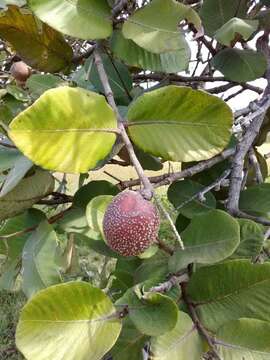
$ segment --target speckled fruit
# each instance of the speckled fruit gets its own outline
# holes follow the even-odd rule
[[[144,252],[157,238],[160,222],[158,210],[152,203],[144,199],[140,193],[134,191],[126,190],[115,197],[109,205],[105,213],[103,221],[103,228],[105,237],[109,246],[115,251],[124,256],[135,256]]]
[[[31,71],[29,67],[22,61],[17,62],[13,63],[10,69],[10,72],[17,82],[22,83],[26,82],[26,81],[29,77],[31,75]]]

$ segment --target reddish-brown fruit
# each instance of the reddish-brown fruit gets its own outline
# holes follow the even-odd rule
[[[22,61],[17,62],[13,63],[10,69],[10,72],[17,82],[22,84],[26,82],[26,80],[30,77],[31,73],[31,71],[27,64]]]
[[[135,256],[144,252],[157,238],[160,222],[158,210],[152,203],[144,199],[140,193],[134,191],[126,190],[115,197],[109,205],[105,213],[103,221],[103,228],[105,237],[109,246],[115,251],[124,256]]]

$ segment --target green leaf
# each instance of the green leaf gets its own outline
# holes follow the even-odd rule
[[[163,276],[165,278],[169,271],[168,270],[168,256],[163,254],[163,253],[159,252],[149,259],[144,260],[140,266],[138,267],[134,273],[134,279],[135,283],[139,283],[143,282],[147,280],[151,277],[152,278]]]
[[[148,170],[157,171],[161,170],[163,167],[163,165],[159,159],[148,154],[139,149],[134,146],[134,148],[136,155],[144,170]]]
[[[265,57],[262,53],[251,50],[231,49],[224,49],[217,54],[212,60],[212,64],[216,70],[218,70],[227,78],[232,81],[241,82],[245,82],[255,80],[258,78],[262,77],[266,70],[267,66],[267,62]]]
[[[70,233],[76,233],[84,235],[90,237],[95,235],[96,233],[91,229],[89,229],[85,213],[81,208],[71,208],[65,215],[57,224],[59,228],[65,232]]]
[[[178,212],[186,217],[191,219],[195,216],[208,212],[216,207],[216,200],[213,194],[209,191],[205,196],[205,201],[201,201],[197,198],[191,201],[189,201],[192,197],[198,193],[205,188],[205,187],[193,181],[189,180],[185,180],[181,181],[175,182],[171,184],[168,190],[168,198]]]
[[[202,355],[204,351],[202,341],[198,333],[195,325],[187,314],[183,312],[179,312],[178,319],[176,326],[170,331],[165,334],[155,338],[151,339],[150,347],[152,355],[150,359],[154,360],[196,360],[201,359]]]
[[[111,35],[112,31],[112,23],[110,17],[110,8],[106,0],[83,0],[79,1],[59,0],[46,0],[41,2],[38,0],[29,0],[28,3],[30,7],[38,18],[52,27],[64,34],[82,39],[102,39]]]
[[[4,196],[12,190],[24,177],[31,168],[32,168],[33,164],[29,159],[23,156],[21,156],[14,164],[14,166],[9,173],[6,178],[1,188],[0,194],[0,198]]]
[[[222,44],[229,47],[233,41],[237,38],[239,40],[243,39],[247,41],[250,37],[257,29],[259,24],[258,20],[243,20],[236,17],[233,17],[220,28],[217,30],[214,36],[217,41]],[[242,37],[239,39],[239,35]]]
[[[0,240],[0,254],[6,254],[11,259],[16,259],[20,255],[23,248],[26,240],[29,236],[29,233],[23,231],[34,226],[38,225],[41,221],[46,219],[45,214],[37,209],[31,209],[26,211],[22,214],[16,216],[9,219],[4,223],[0,229],[0,237],[4,236],[8,236],[12,234],[18,233],[18,235],[13,237],[8,240]]]
[[[95,93],[80,88],[60,87],[59,88],[48,90],[31,106],[16,117],[10,125],[9,135],[19,149],[29,158],[35,163],[47,169],[75,173],[83,173],[95,167],[98,162],[103,159],[109,154],[116,139],[116,135],[112,133],[107,132],[106,129],[116,129],[117,125],[116,117],[113,111],[106,101],[104,97]]]
[[[144,151],[167,160],[178,161],[198,161],[210,158],[222,151],[228,143],[231,135],[232,117],[231,109],[221,99],[198,90],[193,90],[186,87],[169,86],[146,93],[138,98],[130,107],[128,113],[128,130],[133,142]]]
[[[16,215],[31,207],[37,202],[44,197],[52,192],[54,188],[54,179],[50,173],[41,170],[37,170],[33,175],[27,177],[20,181],[20,183],[8,193],[4,196],[0,198],[0,221]]]
[[[79,207],[85,210],[88,204],[93,198],[98,196],[101,195],[116,195],[120,192],[116,186],[109,182],[104,180],[95,180],[97,181],[92,181],[87,184],[83,186],[75,193],[73,202],[75,206]]]
[[[160,72],[171,73],[182,71],[187,69],[189,64],[190,56],[190,50],[188,44],[184,48],[180,50],[167,52],[159,54],[152,53],[140,47],[134,42],[131,40],[125,39],[120,31],[114,31],[111,41],[111,46],[112,50],[116,57],[122,60],[128,65],[148,70]]]
[[[50,74],[33,74],[27,79],[26,84],[26,88],[28,89],[32,96],[36,98],[43,94],[46,91],[52,88],[54,88],[65,84],[65,83],[60,77]]]
[[[180,213],[177,217],[175,224],[176,228],[180,235],[184,230],[185,230],[190,223],[191,220],[187,218]]]
[[[69,282],[69,283],[53,286],[36,294],[26,305],[22,311],[16,333],[16,345],[28,360],[45,360],[49,359],[60,360],[72,360],[76,359],[85,360],[100,360],[114,344],[120,333],[121,329],[121,324],[117,316],[113,316],[116,312],[115,308],[108,297],[99,289],[92,287],[90,284],[82,282]]]
[[[235,17],[241,18],[245,18],[248,10],[247,3],[246,1],[238,0],[204,0],[203,3],[200,14],[206,33],[211,36],[228,21],[232,18]]]
[[[270,324],[269,322],[253,319],[241,318],[241,319],[230,321],[228,322],[218,330],[215,341],[222,359],[227,360],[231,359],[236,360],[250,359],[255,360],[270,360],[270,354],[269,337],[270,329]]]
[[[233,253],[238,246],[240,241],[240,229],[237,221],[231,216],[225,212],[220,210],[212,210],[205,214],[194,217],[186,229],[181,235],[185,248],[186,249],[176,251],[169,260],[169,270],[172,272],[176,272],[191,263],[197,263],[206,264],[215,263],[223,260],[233,254]]]
[[[58,241],[57,236],[51,225],[44,221],[38,227],[29,238],[24,246],[22,260],[22,288],[27,297],[30,297],[38,291],[44,288],[48,287],[61,281],[60,272],[60,249],[58,246]]]
[[[101,195],[92,199],[87,206],[86,211],[86,216],[89,227],[95,231],[100,232],[103,236],[103,220],[105,212],[107,208],[113,197],[112,195]]]
[[[264,239],[264,228],[262,225],[258,224],[253,221],[246,219],[237,219],[240,226],[240,243],[238,247],[231,257],[232,258],[253,258],[257,256],[261,251]]]
[[[77,243],[81,246],[85,246],[94,251],[98,254],[104,255],[104,256],[118,259],[119,258],[123,258],[119,254],[111,250],[106,244],[103,239],[99,239],[101,237],[99,233],[95,233],[94,237],[93,231],[92,236],[88,235],[87,236],[77,233],[75,236],[76,243]]]
[[[18,54],[27,64],[41,71],[54,72],[67,68],[71,65],[72,55],[72,50],[71,48],[60,34],[47,25],[40,22],[37,19],[29,10],[17,8],[16,6],[9,6],[7,11],[1,13],[0,20],[0,34],[1,38],[11,43]]]
[[[17,100],[23,102],[29,102],[31,99],[28,93],[20,87],[16,85],[7,84],[6,89],[7,93],[11,95]]]
[[[180,32],[178,28],[180,22],[187,19],[189,22],[194,23],[198,30],[201,26],[201,22],[199,17],[195,11],[191,7],[178,3],[173,0],[154,0],[131,15],[124,24],[122,30],[124,37],[135,42],[139,46],[150,52],[159,54],[172,51],[185,50],[186,46],[186,41],[184,37]],[[159,12],[162,16],[156,16]]]
[[[176,324],[178,316],[178,310],[177,306],[173,300],[166,296],[158,293],[145,293],[140,300],[137,295],[134,288],[127,291],[122,298],[121,298],[115,303],[118,305],[128,305],[129,309],[129,316],[132,321],[138,330],[145,335],[156,336],[163,334],[173,329]]]
[[[242,191],[240,195],[240,199],[239,206],[241,210],[246,212],[251,213],[265,214],[270,213],[270,184],[264,183],[265,184],[261,184],[250,187],[245,190]]]
[[[8,94],[2,98],[0,104],[0,119],[4,124],[8,125],[15,116],[19,113],[24,110],[27,105],[26,103],[19,101],[9,94]]]
[[[206,328],[214,332],[227,321],[237,319],[243,317],[260,319],[261,320],[270,321],[270,315],[269,311],[270,303],[270,263],[260,264],[253,264],[248,260],[233,260],[224,263],[200,268],[192,276],[188,286],[188,293],[192,300],[195,306],[200,319]]]
[[[0,145],[0,171],[4,171],[13,168],[18,161],[23,158],[22,154],[16,149],[14,148],[10,148],[3,146]]]
[[[4,265],[1,265],[0,280],[0,289],[2,289],[8,291],[14,291],[15,289],[15,283],[18,275],[20,271],[19,261],[20,260],[16,259],[12,261],[5,261]]]
[[[113,357],[114,360],[143,360],[143,355],[142,350],[147,340],[147,337],[136,329],[130,319],[126,318],[124,321],[122,331],[115,345],[110,353]]]
[[[105,54],[102,54],[102,59],[105,70],[108,76],[109,81],[113,93],[115,98],[119,104],[128,105],[132,98],[130,94],[132,87],[132,79],[128,69],[126,65],[119,61]],[[96,66],[92,57],[91,57],[84,67],[89,80],[95,87],[99,93],[104,93],[104,88],[101,82]]]

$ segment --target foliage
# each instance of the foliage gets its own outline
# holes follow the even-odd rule
[[[43,0],[0,0],[0,245],[0,358],[35,360],[55,359],[102,360],[270,359],[269,335],[270,323],[270,204],[269,127],[270,95],[269,0],[213,0],[85,0],[77,1]],[[154,202],[159,210],[161,221],[158,239],[145,251],[137,256],[121,256],[106,243],[103,217],[113,197],[126,189],[140,191],[145,200]],[[255,92],[254,100],[241,108],[242,93],[247,90]],[[13,70],[16,61],[24,62],[24,75]],[[132,204],[123,204],[127,216]]]

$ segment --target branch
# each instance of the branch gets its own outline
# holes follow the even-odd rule
[[[138,175],[141,184],[143,185],[144,189],[142,193],[146,199],[151,199],[153,193],[153,189],[151,183],[145,175],[142,167],[136,155],[131,142],[127,134],[126,130],[124,126],[124,120],[121,116],[116,105],[111,87],[103,64],[102,59],[97,49],[94,52],[94,58],[98,73],[102,84],[104,88],[105,95],[108,102],[114,111],[117,117],[118,121],[118,126],[120,133],[120,135],[124,143],[129,154],[130,159]]]
[[[229,194],[227,206],[228,211],[233,215],[237,215],[239,212],[239,202],[241,189],[242,179],[242,175],[244,168],[244,160],[255,139],[258,134],[261,127],[264,119],[264,115],[266,111],[270,105],[270,98],[267,94],[258,102],[259,108],[252,116],[253,120],[247,130],[242,139],[238,144],[236,148],[236,153],[233,162],[231,177],[231,181],[229,190]]]
[[[150,182],[153,183],[155,188],[165,185],[169,185],[175,181],[185,178],[190,177],[203,171],[208,169],[230,157],[236,152],[236,148],[231,148],[225,150],[218,155],[208,160],[202,161],[195,165],[181,171],[173,173],[169,173],[158,176],[149,177]],[[139,185],[141,180],[136,179],[135,180],[123,181],[118,184],[121,189],[123,189]]]
[[[31,227],[26,228],[20,231],[18,231],[14,233],[9,234],[0,236],[0,240],[7,240],[14,237],[20,236],[22,235],[33,231],[36,230],[39,224],[38,224]],[[48,219],[47,220],[49,224],[52,224],[56,222],[64,216],[71,208],[72,207],[70,207],[66,209],[53,216]]]
[[[133,79],[135,82],[151,80],[149,81],[157,81],[168,80],[176,82],[183,82],[187,83],[192,82],[207,82],[226,81],[230,81],[224,77],[201,76],[193,76],[193,77],[178,75],[165,75],[161,73],[152,73],[150,74],[135,74],[133,75]]]
[[[73,202],[73,196],[65,195],[67,194],[54,192],[50,195],[54,198],[50,199],[43,199],[37,202],[37,204],[46,205],[59,205]]]

